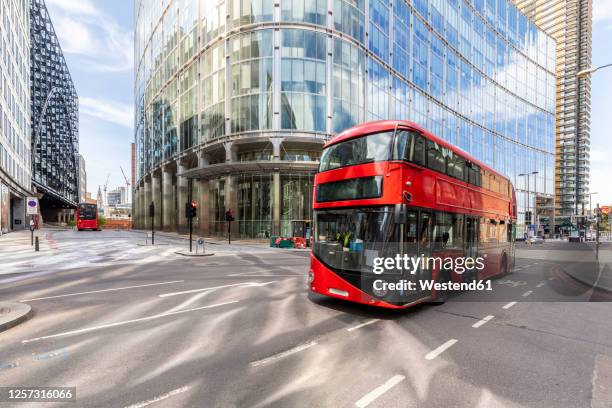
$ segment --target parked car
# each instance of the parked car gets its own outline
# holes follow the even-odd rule
[[[532,244],[540,244],[544,243],[544,239],[542,237],[538,236],[531,236],[527,241],[527,243]]]

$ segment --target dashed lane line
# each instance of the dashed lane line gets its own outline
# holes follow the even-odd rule
[[[458,340],[456,339],[451,339],[446,342],[437,348],[428,353],[425,357],[425,359],[430,360],[432,360],[439,356],[439,355],[458,342]]]
[[[493,315],[489,315],[485,317],[472,325],[473,328],[478,328],[480,327],[495,317]]]
[[[65,294],[52,296],[20,300],[20,302],[28,302],[42,300],[53,299],[74,296],[89,294],[115,291],[146,287],[164,285],[184,282],[184,280],[177,280],[175,281],[171,281],[140,285],[131,286],[125,287],[104,289],[102,290],[90,291],[74,293]]]
[[[514,301],[513,302],[509,302],[509,303],[503,306],[503,309],[508,309],[512,307],[518,303]]]
[[[543,282],[539,283],[536,287],[536,288],[540,288],[544,286],[545,284],[546,283]]]
[[[297,353],[317,345],[318,343],[315,341],[311,341],[313,342],[306,343],[285,351],[263,359],[252,362],[249,364],[253,367],[257,367],[269,364],[286,357]]]
[[[147,321],[169,316],[195,311],[218,307],[239,302],[237,299],[236,301],[232,301],[215,304],[194,308],[158,314],[141,318],[107,324],[69,331],[46,336],[43,336],[26,340],[22,340],[22,344],[30,343],[48,339],[73,335],[85,333],[103,329],[115,327],[143,321]]]
[[[185,386],[161,395],[149,400],[144,401],[125,407],[126,408],[142,408],[158,402],[169,398],[175,395],[188,391],[191,387]]]
[[[379,321],[381,320],[379,319],[372,319],[370,320],[352,327],[345,329],[350,332],[366,326],[370,325]]]
[[[534,292],[531,290],[526,292],[521,296],[526,297],[532,294]]]
[[[405,376],[401,375],[395,375],[385,382],[385,383],[371,391],[365,395],[355,403],[355,406],[359,408],[365,408],[378,398],[405,379]]]

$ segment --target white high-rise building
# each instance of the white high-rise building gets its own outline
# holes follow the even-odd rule
[[[23,228],[28,224],[25,213],[26,197],[31,194],[31,152],[30,85],[30,31],[29,0],[0,0],[0,168],[0,234]]]

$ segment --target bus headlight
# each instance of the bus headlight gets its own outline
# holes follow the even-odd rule
[[[314,273],[311,269],[308,273],[308,280],[309,284],[313,282],[314,280]]]
[[[381,298],[387,295],[388,291],[386,288],[387,284],[387,282],[383,280],[377,280],[373,282],[373,291],[372,293],[377,297]]]

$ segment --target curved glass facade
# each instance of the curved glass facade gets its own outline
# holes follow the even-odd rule
[[[309,189],[322,143],[336,133],[362,121],[378,119],[406,119],[418,123],[510,177],[517,186],[520,224],[524,213],[526,180],[518,174],[539,172],[529,180],[531,193],[553,195],[554,182],[555,42],[518,11],[510,1],[398,0],[392,4],[379,0],[277,0],[234,0],[230,2],[209,0],[136,0],[136,97],[137,193],[136,224],[145,227],[144,204],[160,199],[162,227],[181,230],[181,217],[170,214],[182,207],[183,197],[200,197],[203,202],[224,198],[200,213],[199,226],[204,234],[222,231],[223,212],[212,208],[231,208],[245,226],[239,232],[251,237],[290,233],[290,220],[310,219],[310,204],[303,209],[298,203]]]

